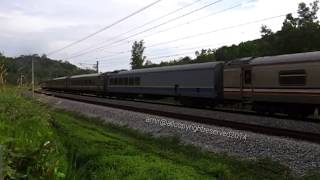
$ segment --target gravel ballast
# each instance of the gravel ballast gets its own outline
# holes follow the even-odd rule
[[[302,175],[309,170],[320,169],[320,145],[313,143],[303,141],[299,141],[287,138],[270,136],[228,128],[185,121],[180,120],[124,110],[74,101],[43,95],[37,95],[37,99],[42,102],[47,103],[55,108],[76,112],[86,116],[98,118],[107,123],[112,123],[120,125],[125,125],[131,128],[139,130],[147,133],[151,133],[155,136],[177,136],[183,143],[190,144],[201,147],[206,150],[217,153],[223,153],[240,158],[251,159],[269,158],[287,166],[297,175]]]

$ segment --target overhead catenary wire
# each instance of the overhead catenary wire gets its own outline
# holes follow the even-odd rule
[[[104,48],[107,46],[109,46],[117,43],[120,42],[124,41],[128,39],[152,30],[164,25],[172,22],[187,16],[197,12],[201,10],[209,7],[222,1],[224,0],[218,0],[213,2],[212,2],[194,10],[187,13],[174,18],[168,20],[164,22],[157,25],[153,26],[149,28],[134,34],[121,39],[110,43],[102,46],[100,46],[94,49],[90,50],[87,51],[77,55],[71,56],[65,59],[71,59],[77,57],[93,52]]]
[[[195,53],[199,48],[204,49],[204,47],[210,47],[211,49],[215,49],[222,45],[229,44],[233,43],[230,41],[227,42],[223,42],[211,44],[207,44],[200,46],[200,45],[198,46],[186,48],[181,48],[181,46],[176,50],[182,50],[185,52],[183,53],[177,53],[168,55],[166,54],[163,55],[163,53],[160,54],[155,56],[151,56],[146,55],[147,56],[147,60],[151,60],[164,58],[167,57],[182,55],[187,55],[184,53]],[[108,63],[121,60],[121,59],[125,59],[120,57],[116,58],[112,58],[112,56],[105,56],[109,58],[108,59],[104,59],[104,62],[100,63],[103,64]],[[99,57],[99,59],[102,59],[106,57],[104,57]],[[122,57],[127,57],[127,55],[126,55]],[[191,51],[186,51],[188,50],[193,50]],[[151,59],[149,58],[151,57]]]
[[[183,23],[167,28],[163,30],[157,31],[151,34],[141,37],[141,39],[142,39],[152,36],[157,35],[161,33],[169,31],[185,25],[190,25],[190,24],[200,20],[202,20],[209,17],[223,12],[237,8],[242,6],[244,4],[242,3],[240,3],[238,4],[227,8],[210,14],[199,18],[194,19],[190,21]],[[244,3],[248,3],[249,3],[257,0],[250,0]],[[124,43],[134,42],[136,40],[131,40],[127,42]],[[120,45],[122,44],[117,44]]]
[[[151,34],[141,37],[141,39],[143,39],[152,36],[175,29],[185,25],[189,25],[197,21],[202,20],[206,18],[211,17],[211,16],[219,14],[233,9],[243,6],[243,3],[239,3],[235,5],[221,10],[210,14],[208,15],[203,16],[199,18],[194,19],[190,21],[186,22],[176,25],[173,26],[159,31],[157,31]],[[245,4],[256,1],[257,0],[250,0],[244,3]],[[128,42],[132,42],[135,40],[130,40],[132,41],[128,41]]]
[[[199,45],[191,47],[187,47],[187,49],[185,45],[176,45],[172,47],[170,47],[179,50],[187,50],[198,49],[202,49],[206,47],[219,46],[232,43],[231,41],[227,42],[213,43],[208,44],[206,39],[206,41],[202,41],[194,43],[195,44],[200,44],[205,42],[207,44],[201,45]],[[125,54],[127,54],[131,52],[131,50],[126,50],[128,51],[123,51],[119,52],[116,54],[102,56],[98,57],[98,59],[109,58],[104,60],[107,60],[113,57],[121,55],[121,56],[125,56]],[[164,49],[160,49],[160,51],[163,51],[168,49],[166,48]]]
[[[59,49],[50,52],[46,55],[52,55],[59,52],[64,50],[75,45],[92,37],[114,26],[126,20],[135,15],[140,13],[145,10],[153,6],[163,0],[157,0],[140,9],[126,16],[107,26],[102,28],[97,31],[82,38],[63,47]]]
[[[190,55],[191,53],[194,54],[195,54],[196,50],[196,48],[202,48],[204,46],[215,46],[210,48],[215,49],[219,47],[220,45],[225,44],[230,44],[233,42],[219,42],[221,43],[209,44],[201,46],[194,47],[181,49],[179,50],[188,50],[193,48],[193,50],[191,51],[186,51],[172,54],[168,54],[156,56],[154,56],[148,57],[147,55],[147,60],[154,60],[166,58],[177,58],[177,56],[180,56],[180,58],[183,58]],[[106,60],[101,64],[106,64],[100,67],[110,67],[107,64],[115,62],[124,59],[122,58],[111,58]],[[128,60],[127,58],[126,61]],[[184,57],[182,57],[183,55]]]
[[[146,26],[147,25],[151,24],[158,21],[159,20],[169,16],[180,11],[189,7],[203,0],[197,0],[184,6],[172,11],[161,16],[146,22],[146,23],[143,24],[135,27],[127,31],[117,35],[107,40],[105,40],[97,45],[96,45],[89,49],[93,49],[97,46],[104,44],[110,40],[116,39],[123,36],[124,35],[129,33]],[[80,52],[82,51],[84,50],[80,50]],[[86,48],[85,50],[87,50]]]
[[[186,25],[190,25],[190,24],[200,20],[203,20],[204,19],[220,13],[228,11],[242,6],[244,4],[242,3],[240,3],[235,5],[221,10],[199,18],[194,19],[190,21],[173,26],[159,31],[157,31],[151,34],[147,35],[141,38],[151,37],[149,36],[158,35],[160,33],[166,32],[179,27]],[[250,0],[244,3],[248,3],[255,1],[256,0]]]
[[[146,47],[149,48],[147,49],[154,48],[161,45],[168,44],[184,40],[206,35],[230,29],[234,29],[235,28],[244,26],[253,24],[278,18],[286,16],[286,14],[281,14],[283,15],[280,15],[264,18],[247,22],[235,25],[233,25],[217,29],[216,29],[209,31],[192,35],[187,36],[180,38],[168,41],[154,44]],[[104,56],[103,58],[106,57],[108,56]],[[129,52],[128,50],[127,52]]]
[[[147,47],[149,48],[165,44],[169,44],[170,43],[179,41],[187,39],[190,39],[195,37],[202,36],[210,34],[221,31],[229,29],[231,29],[239,27],[244,26],[261,22],[265,21],[282,17],[286,16],[288,14],[281,14],[283,15],[274,16],[261,19],[248,22],[239,24],[226,27],[213,30],[201,33],[196,34],[183,37],[168,41],[154,44]]]

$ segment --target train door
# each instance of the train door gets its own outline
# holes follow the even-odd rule
[[[250,67],[244,67],[243,69],[242,67],[241,77],[242,81],[241,82],[241,94],[242,98],[247,99],[251,98],[253,95],[252,78],[252,68]]]

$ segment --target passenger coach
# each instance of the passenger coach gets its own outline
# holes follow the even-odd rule
[[[281,112],[289,114],[298,114],[303,115],[312,114],[315,108],[319,107],[320,101],[320,52],[310,52],[308,53],[304,53],[285,55],[251,58],[245,58],[229,62],[225,65],[224,76],[224,91],[225,99],[247,101],[253,102],[255,110],[262,112]]]
[[[161,96],[166,96],[184,98],[203,99],[214,100],[223,97],[223,79],[222,75],[223,69],[223,63],[217,62],[208,62],[210,63],[193,64],[152,68],[127,71],[123,71],[115,73],[109,73],[107,76],[108,81],[107,88],[107,94],[130,95],[138,95]]]

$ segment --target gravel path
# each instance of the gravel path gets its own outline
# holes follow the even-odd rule
[[[270,158],[283,164],[291,168],[294,174],[303,175],[306,171],[320,168],[320,145],[308,142],[300,141],[284,138],[270,136],[249,132],[216,126],[188,122],[176,119],[162,117],[124,110],[89,104],[49,96],[43,95],[37,95],[39,100],[49,104],[56,108],[77,112],[87,116],[100,118],[106,122],[122,125],[126,125],[131,128],[146,132],[151,133],[155,136],[178,136],[183,143],[192,144],[203,148],[209,151],[214,152],[225,153],[229,155],[247,159]]]

